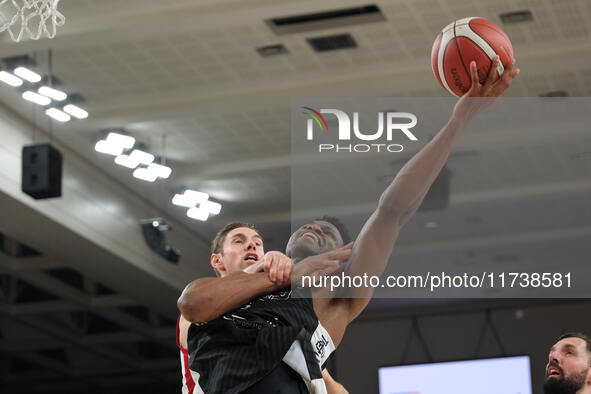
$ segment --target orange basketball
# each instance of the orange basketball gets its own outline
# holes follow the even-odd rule
[[[462,96],[471,88],[471,80],[469,66],[472,61],[476,62],[480,82],[484,84],[492,64],[492,60],[495,55],[499,55],[500,61],[497,69],[496,78],[501,75],[513,56],[513,49],[509,37],[499,26],[485,19],[477,17],[470,17],[455,21],[446,26],[437,36],[433,45],[431,55],[431,60],[433,71],[440,85],[453,95]]]

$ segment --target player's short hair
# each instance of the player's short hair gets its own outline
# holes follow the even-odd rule
[[[213,240],[211,244],[211,254],[217,253],[221,253],[223,250],[223,245],[225,240],[228,233],[237,228],[243,227],[252,229],[258,233],[258,229],[252,224],[244,222],[230,222],[220,229]]]
[[[325,221],[330,223],[336,227],[340,234],[343,240],[344,244],[349,244],[347,243],[351,242],[351,237],[347,227],[346,226],[341,220],[335,217],[326,215],[315,219],[316,220]]]
[[[586,349],[588,353],[589,357],[589,364],[591,367],[591,339],[586,335],[580,332],[568,332],[563,334],[558,337],[557,342],[563,339],[570,338],[579,338],[584,340],[586,344]]]

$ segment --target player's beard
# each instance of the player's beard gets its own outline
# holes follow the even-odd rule
[[[583,387],[589,370],[588,368],[578,373],[575,373],[570,376],[566,378],[562,374],[561,378],[557,379],[553,378],[547,379],[544,385],[544,394],[574,394]]]

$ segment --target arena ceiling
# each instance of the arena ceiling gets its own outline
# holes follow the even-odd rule
[[[535,97],[548,94],[591,97],[591,3],[583,0],[485,0],[468,3],[460,0],[377,1],[383,20],[329,27],[311,27],[287,34],[277,34],[266,24],[267,19],[363,5],[355,1],[181,0],[61,0],[60,9],[67,19],[54,39],[13,43],[5,33],[0,35],[0,57],[28,55],[37,61],[36,70],[43,74],[48,69],[48,50],[52,49],[53,73],[61,80],[63,90],[82,94],[89,119],[50,126],[46,116],[21,99],[16,90],[0,86],[0,103],[18,119],[31,125],[31,141],[52,140],[69,150],[87,169],[109,180],[83,191],[110,205],[109,189],[124,190],[129,205],[141,206],[147,217],[165,216],[173,225],[171,239],[195,240],[195,256],[184,255],[182,266],[153,269],[130,264],[124,252],[101,248],[100,238],[82,235],[79,230],[45,218],[41,209],[34,209],[6,195],[2,197],[4,246],[0,264],[3,297],[0,348],[7,356],[5,366],[11,377],[3,378],[16,392],[29,391],[14,382],[32,377],[60,393],[97,383],[103,373],[114,383],[140,384],[176,380],[177,358],[170,340],[174,327],[174,296],[190,278],[210,274],[207,264],[198,260],[207,257],[207,242],[222,224],[237,219],[256,223],[267,237],[267,246],[281,250],[291,230],[291,101],[297,97],[446,97],[432,75],[429,59],[432,42],[439,30],[449,22],[472,14],[484,17],[502,26],[511,38],[521,74],[506,95],[513,97]],[[588,197],[591,187],[591,140],[587,129],[565,134],[560,126],[538,133],[525,127],[481,130],[462,139],[448,165],[454,174],[448,210],[418,213],[401,235],[397,251],[402,265],[419,257],[440,254],[449,264],[469,264],[480,261],[517,264],[556,258],[551,250],[569,250],[575,260],[590,252],[585,241],[591,233]],[[129,171],[93,149],[103,130],[123,128],[152,152],[164,156],[174,172],[169,180],[151,184],[132,178]],[[221,214],[203,222],[186,218],[185,211],[169,203],[173,195],[187,187],[205,192],[223,205]],[[358,47],[319,54],[308,45],[307,38],[349,32]],[[418,147],[398,155],[387,173],[364,180],[379,191]],[[347,215],[356,223],[372,209],[366,205],[353,212],[337,205],[319,207],[312,215],[327,213]],[[503,25],[500,14],[530,9],[533,20]],[[287,53],[264,57],[256,49],[282,43]],[[81,359],[92,360],[92,367],[72,368]],[[117,201],[108,212],[128,209]],[[424,226],[429,222],[439,223],[436,230]],[[48,239],[49,232],[62,242]],[[379,303],[380,311],[392,306]]]

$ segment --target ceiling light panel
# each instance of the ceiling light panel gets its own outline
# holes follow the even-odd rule
[[[14,74],[27,81],[33,83],[38,83],[42,78],[40,75],[29,69],[21,66],[14,69]]]

